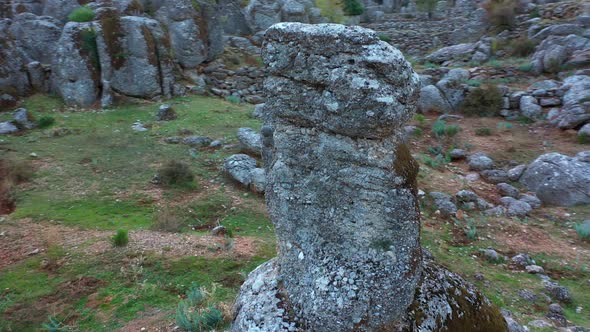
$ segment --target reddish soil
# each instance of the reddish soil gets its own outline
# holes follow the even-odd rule
[[[0,270],[7,266],[33,255],[43,252],[50,246],[55,245],[62,247],[67,251],[73,251],[77,254],[88,255],[99,255],[114,250],[110,241],[113,231],[82,230],[77,228],[54,224],[47,222],[36,223],[29,219],[23,219],[0,225],[0,232],[2,240],[0,244]],[[259,238],[238,236],[231,239],[208,235],[183,234],[162,232],[147,230],[129,231],[129,245],[123,249],[135,252],[152,252],[170,257],[195,256],[218,257],[230,256],[235,257],[253,257],[258,250]]]

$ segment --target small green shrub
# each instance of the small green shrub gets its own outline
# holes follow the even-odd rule
[[[439,0],[416,0],[416,5],[418,10],[424,12],[428,13],[428,18],[431,19],[436,8],[438,1]]]
[[[549,73],[557,73],[561,71],[562,67],[560,61],[554,58],[551,58],[545,65],[545,71]]]
[[[117,230],[116,234],[112,237],[112,243],[113,245],[118,247],[122,247],[127,245],[129,241],[128,236],[128,232],[129,231],[120,229],[121,230]]]
[[[499,115],[502,105],[502,95],[499,89],[493,85],[487,85],[474,89],[467,95],[460,108],[462,113],[466,116],[494,116]]]
[[[158,172],[158,176],[160,183],[168,186],[173,185],[184,185],[192,183],[194,179],[194,175],[189,166],[185,163],[177,161],[168,161]]]
[[[581,134],[577,136],[578,142],[580,144],[590,144],[590,136],[584,133]]]
[[[41,116],[37,122],[38,127],[41,129],[43,129],[51,127],[55,122],[55,118],[48,116]]]
[[[422,114],[415,114],[414,118],[418,123],[418,124],[422,126],[422,124],[423,126],[426,120],[425,116]]]
[[[336,23],[342,23],[344,20],[344,13],[340,4],[337,0],[316,0],[315,3],[317,8],[319,8],[322,16],[328,19],[329,22]]]
[[[472,219],[467,219],[467,226],[465,230],[464,231],[466,236],[468,240],[473,241],[477,239],[477,227],[476,222]]]
[[[440,67],[438,66],[440,65],[427,61],[424,63],[424,67],[428,69],[432,69]]]
[[[74,22],[87,22],[91,21],[95,18],[95,14],[93,10],[90,8],[86,6],[82,6],[73,10],[68,16],[68,20]]]
[[[466,82],[467,85],[475,87],[480,87],[482,85],[482,81],[481,80],[477,80],[472,79],[468,80]]]
[[[66,325],[55,317],[53,316],[49,316],[47,322],[42,324],[41,326],[45,331],[50,332],[62,332],[69,331],[70,327]]]
[[[342,7],[345,14],[350,16],[354,16],[363,14],[364,10],[364,8],[362,4],[359,0],[343,0],[342,3]]]
[[[590,221],[585,221],[587,222],[578,223],[574,225],[574,228],[576,232],[582,239],[586,240],[590,240]]]
[[[528,16],[531,19],[535,18],[540,17],[540,15],[539,6],[535,6],[530,12]]]
[[[438,120],[433,124],[432,129],[432,131],[434,135],[438,138],[447,137],[452,137],[459,133],[461,129],[458,125],[447,125],[445,121],[443,120]]]
[[[528,63],[529,64],[523,64],[519,66],[518,67],[517,69],[522,72],[530,72],[532,69],[532,64]]]
[[[241,102],[241,101],[240,97],[234,95],[230,95],[225,98],[226,100],[227,101],[233,104],[240,104]]]
[[[388,42],[388,43],[392,41],[391,37],[385,34],[379,34],[378,37],[381,41]]]
[[[475,134],[478,136],[490,136],[492,135],[492,131],[490,128],[486,127],[480,127],[482,128],[478,128],[475,130]]]
[[[445,157],[444,157],[440,154],[435,157],[434,158],[427,155],[423,155],[421,158],[422,162],[430,168],[439,170],[443,168],[448,162]]]
[[[205,301],[208,296],[204,291],[196,286],[192,286],[186,294],[186,299],[179,302],[176,312],[176,324],[183,330],[191,332],[200,332],[211,331],[220,327],[223,323],[224,318],[222,312],[213,306],[205,307]]]
[[[511,123],[507,122],[499,122],[496,126],[497,129],[503,131],[511,131],[509,130],[513,129],[513,125]]]

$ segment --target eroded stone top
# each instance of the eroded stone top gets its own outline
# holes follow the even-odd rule
[[[415,110],[416,92],[419,86],[419,78],[400,52],[392,46],[380,40],[373,31],[359,27],[350,27],[333,24],[308,25],[299,23],[280,23],[268,28],[262,55],[270,76],[265,80],[265,90],[270,97],[266,107],[271,116],[301,127],[310,127],[351,137],[372,138],[384,138],[391,135],[412,117]]]

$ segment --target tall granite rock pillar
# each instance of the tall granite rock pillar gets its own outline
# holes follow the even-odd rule
[[[268,28],[262,51],[268,74],[264,86],[268,98],[264,109],[266,122],[263,128],[263,156],[267,173],[266,202],[278,239],[278,257],[253,271],[243,286],[236,302],[236,316],[232,331],[397,331],[412,315],[437,319],[439,314],[415,313],[421,306],[413,307],[425,267],[419,239],[420,223],[416,192],[418,165],[401,139],[401,127],[413,116],[420,80],[400,51],[379,39],[374,32],[361,28],[330,24],[310,25],[295,23],[280,23]],[[420,291],[422,302],[428,290]]]

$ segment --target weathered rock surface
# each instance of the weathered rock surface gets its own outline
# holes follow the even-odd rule
[[[530,190],[534,191],[539,199],[545,204],[563,206],[571,206],[581,204],[590,204],[590,151],[579,152],[574,158],[557,153],[551,153],[540,156],[527,167],[519,181]]]
[[[420,90],[420,95],[418,103],[418,110],[422,113],[432,112],[441,113],[448,113],[453,110],[447,99],[443,95],[439,89],[434,85],[427,85]]]
[[[418,167],[402,140],[402,128],[415,109],[419,79],[399,51],[378,39],[374,32],[357,27],[281,23],[268,28],[262,54],[269,74],[264,83],[268,99],[265,105],[266,120],[262,130],[264,163],[267,171],[266,200],[277,233],[279,257],[253,271],[244,284],[237,299],[233,331],[274,331],[299,329],[313,331],[374,331],[403,329],[432,331],[466,325],[481,331],[506,331],[506,324],[500,313],[472,287],[453,274],[429,262],[423,265],[419,237],[419,218],[416,182]]]
[[[576,75],[565,78],[562,88],[566,91],[563,97],[563,104],[561,109],[552,121],[561,129],[567,129],[576,128],[590,122],[590,76],[582,75]]]
[[[98,60],[91,50],[92,45],[96,45],[95,39],[94,27],[93,23],[85,23],[69,22],[65,26],[58,43],[53,70],[55,77],[54,82],[59,93],[67,105],[87,107],[95,103],[99,93],[99,81],[100,73]],[[82,43],[88,43],[89,47],[84,47]]]
[[[242,149],[246,152],[252,153],[256,155],[260,155],[262,150],[262,144],[261,135],[253,129],[249,128],[239,128],[237,133],[237,137],[239,142]]]

